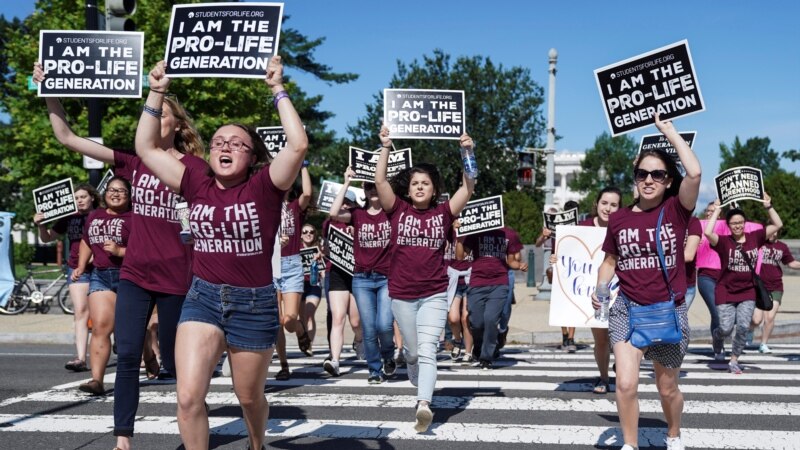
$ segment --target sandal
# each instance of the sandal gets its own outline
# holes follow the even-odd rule
[[[288,366],[282,366],[279,372],[276,374],[275,379],[279,381],[284,381],[289,380],[290,376],[290,371]]]
[[[95,396],[100,396],[105,395],[105,390],[103,385],[100,381],[92,379],[88,382],[84,383],[79,386],[80,391],[88,393]]]
[[[153,358],[145,362],[145,366],[146,376],[148,380],[153,380],[157,378],[159,374],[160,370],[160,365],[158,361],[157,357],[153,356]]]
[[[313,356],[313,352],[311,352],[311,348],[312,342],[306,331],[301,335],[303,336],[298,336],[298,344],[300,351],[310,357]]]
[[[70,361],[65,364],[65,369],[77,372],[83,372],[88,370],[88,368],[85,361],[81,360],[77,357]]]
[[[596,394],[607,394],[609,391],[609,386],[608,382],[604,381],[600,378],[595,384],[592,392]]]

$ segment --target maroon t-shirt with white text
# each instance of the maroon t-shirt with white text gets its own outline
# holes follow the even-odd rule
[[[693,260],[685,263],[687,282],[687,288],[696,286],[697,275],[696,270],[696,255]],[[687,240],[689,236],[697,236],[701,238],[704,236],[700,221],[697,217],[692,216],[689,222],[687,232]]]
[[[385,212],[381,210],[375,215],[369,213],[366,209],[360,208],[351,209],[351,223],[354,229],[354,253],[355,265],[354,272],[366,272],[373,271],[383,275],[389,276],[390,263],[391,224]]]
[[[83,230],[88,214],[83,214],[78,213],[58,219],[52,227],[53,231],[60,235],[66,235],[69,247],[69,254],[67,264],[71,269],[77,268],[80,245],[83,235]],[[92,267],[91,262],[84,272],[89,272]]]
[[[301,246],[301,229],[305,216],[305,212],[301,210],[299,203],[299,199],[296,199],[291,202],[282,202],[283,206],[281,216],[281,221],[280,234],[288,237],[288,243],[281,248],[281,257],[299,255]]]
[[[444,250],[448,231],[455,217],[451,213],[449,200],[424,210],[418,210],[409,203],[396,196],[395,203],[387,214],[391,222],[392,258],[389,279],[389,294],[392,299],[411,300],[427,297],[447,290],[449,278],[444,263]]]
[[[767,290],[783,292],[784,288],[782,279],[783,273],[780,263],[787,265],[795,260],[787,245],[781,241],[771,242],[767,241],[762,247],[763,255],[762,264],[760,270],[760,275]]]
[[[509,230],[505,227],[501,229],[491,230],[467,236],[464,241],[464,247],[471,250],[474,258],[469,285],[471,287],[477,287],[507,285],[509,281],[508,274],[507,256],[520,251],[522,247],[518,239],[515,243],[511,242]]]
[[[224,190],[218,187],[214,178],[207,176],[204,169],[186,168],[181,183],[181,192],[190,203],[190,228],[194,239],[193,272],[196,276],[211,283],[253,288],[267,286],[273,283],[272,266],[272,257],[276,236],[281,220],[281,208],[284,191],[274,185],[269,174],[269,164],[238,185]]]
[[[132,188],[130,196],[132,209],[131,233],[128,243],[132,250],[125,255],[119,279],[129,281],[147,290],[176,295],[185,295],[188,291],[191,274],[191,246],[182,243],[180,236],[181,227],[175,209],[176,204],[185,201],[183,197],[173,192],[148,169],[137,156],[115,150],[115,174],[123,177],[130,181]],[[179,160],[185,167],[196,169],[207,177],[208,164],[202,159],[188,154]]]
[[[686,271],[684,265],[684,242],[691,211],[683,207],[676,195],[665,200],[661,205],[646,211],[634,212],[632,207],[619,209],[610,216],[605,240],[601,249],[606,253],[617,256],[616,274],[620,282],[620,290],[631,300],[643,305],[653,304],[669,300],[669,290],[663,275],[658,255],[656,241],[656,228],[660,211],[663,206],[664,212],[659,237],[662,243],[669,283],[675,295],[675,304],[683,304],[686,290]]]
[[[110,214],[104,209],[98,209],[90,213],[85,225],[83,239],[92,250],[93,262],[94,267],[100,269],[121,268],[124,258],[111,255],[104,250],[104,245],[106,240],[110,240],[116,243],[120,247],[128,247],[128,240],[130,235],[132,215],[130,211],[119,214]]]
[[[766,242],[766,234],[764,228],[755,231],[745,233],[745,242],[739,244],[730,236],[719,236],[718,244],[710,246],[719,255],[722,269],[720,277],[715,288],[715,303],[719,305],[756,299],[752,267],[756,266],[758,255],[758,249]],[[749,260],[745,259],[743,252],[747,253]]]

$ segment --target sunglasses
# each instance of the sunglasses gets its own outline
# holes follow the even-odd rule
[[[302,233],[303,235],[308,234],[314,234],[314,230],[303,230]]]
[[[650,176],[654,182],[661,183],[665,181],[667,177],[668,173],[666,170],[657,169],[659,170],[648,171],[643,169],[634,169],[634,177],[637,182],[642,182],[646,180]]]

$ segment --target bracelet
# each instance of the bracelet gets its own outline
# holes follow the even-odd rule
[[[167,94],[167,91],[165,90],[163,91],[151,88],[148,89],[152,92],[153,92],[161,94]]]
[[[773,208],[773,206],[771,205],[766,207],[765,206],[765,210],[769,210]]]
[[[278,108],[278,102],[284,98],[289,98],[289,94],[285,91],[281,91],[274,95],[273,102],[273,104],[276,109]]]
[[[159,119],[162,117],[163,109],[160,108],[158,109],[151,107],[146,104],[143,107],[143,112],[144,112],[150,115]]]
[[[392,149],[392,145],[391,144],[388,146],[381,145],[382,148],[391,149]]]

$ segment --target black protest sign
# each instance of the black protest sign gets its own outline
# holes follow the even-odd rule
[[[593,71],[613,137],[653,124],[657,112],[662,120],[672,119],[703,111],[705,107],[692,60],[687,41],[683,40],[674,44],[657,49]]]
[[[309,247],[300,249],[300,257],[301,257],[304,275],[310,275],[311,267],[312,262],[315,260],[315,256],[319,253],[319,247]]]
[[[97,187],[96,189],[99,195],[102,197],[107,187],[107,185],[110,180],[114,175],[113,171],[110,168],[104,175]]]
[[[283,3],[209,3],[174,5],[165,55],[167,63],[167,74],[171,77],[215,77],[238,78],[264,78],[270,57],[277,55],[283,8]]]
[[[763,202],[764,196],[764,186],[762,173],[760,169],[750,167],[743,166],[729,169],[721,173],[715,177],[715,184],[718,198],[723,206],[732,202],[736,202],[742,200],[755,200]]]
[[[74,197],[73,185],[70,177],[33,190],[33,196],[36,212],[44,214],[44,218],[41,223],[47,223],[73,214],[77,212],[77,206]]]
[[[343,231],[333,226],[329,226],[326,244],[329,252],[328,257],[333,265],[352,275],[354,271],[354,255],[353,238]]]
[[[458,218],[460,225],[456,231],[456,236],[459,237],[491,230],[502,228],[504,225],[504,220],[502,196],[498,195],[468,202],[462,211]]]
[[[351,168],[356,174],[350,180],[357,181],[374,182],[374,177],[380,153],[379,151],[373,152],[350,146],[349,149],[349,164]],[[410,148],[400,150],[392,151],[389,155],[387,170],[387,179],[390,179],[403,170],[412,167],[411,151]]]
[[[332,205],[343,184],[327,180],[323,180],[318,199],[317,200],[317,210],[324,212],[329,212]],[[351,187],[347,189],[354,194],[357,202],[362,203],[365,197],[363,189]]]
[[[41,30],[40,35],[39,58],[46,77],[38,86],[38,95],[44,97],[96,97],[141,98],[143,67],[143,54],[144,34],[139,32],[64,31],[49,30]]]
[[[256,128],[256,132],[260,136],[272,158],[275,158],[280,150],[283,149],[287,141],[286,136],[282,126],[276,127],[260,127]]]
[[[574,208],[569,210],[560,212],[551,213],[543,212],[543,217],[544,227],[552,231],[556,231],[556,226],[561,225],[578,225],[578,208]]]
[[[439,90],[401,89],[384,89],[384,122],[390,131],[390,138],[435,139],[459,139],[465,131],[465,110],[464,91]]]
[[[665,136],[659,133],[659,134],[643,135],[640,144],[639,154],[649,150],[662,150],[672,157],[677,163],[681,163],[676,150]],[[695,131],[679,132],[681,137],[691,149],[693,145],[696,135]]]

